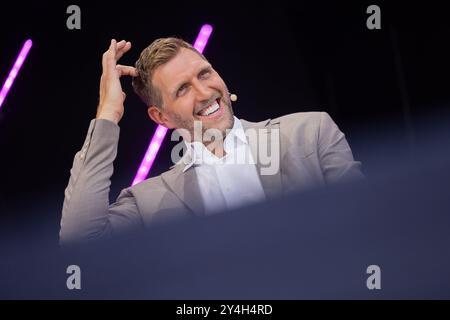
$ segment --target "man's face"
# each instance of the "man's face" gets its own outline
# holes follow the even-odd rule
[[[157,68],[154,72],[152,81],[153,85],[160,90],[163,102],[163,106],[159,109],[166,119],[165,125],[171,128],[182,128],[188,130],[193,138],[194,121],[201,121],[203,130],[214,129],[220,130],[224,138],[226,129],[231,129],[233,125],[233,113],[228,90],[224,82],[217,72],[213,69],[209,62],[203,59],[196,53],[188,49],[182,48],[178,54],[171,60],[167,63]]]

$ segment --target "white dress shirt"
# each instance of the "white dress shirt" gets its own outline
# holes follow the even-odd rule
[[[220,158],[212,153],[200,142],[186,143],[187,147],[186,158],[183,160],[186,165],[183,172],[194,166],[197,175],[200,192],[202,196],[206,214],[210,214],[229,209],[234,209],[242,206],[248,204],[262,201],[266,198],[248,142],[240,120],[235,117],[233,127],[224,140],[224,146],[225,156]]]

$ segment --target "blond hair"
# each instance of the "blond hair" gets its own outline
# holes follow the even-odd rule
[[[154,71],[160,66],[168,62],[176,56],[182,48],[185,48],[194,51],[205,60],[207,59],[190,44],[179,38],[169,37],[167,38],[161,38],[154,41],[142,51],[138,60],[136,61],[135,66],[138,76],[133,78],[132,83],[135,92],[147,106],[152,106],[163,107],[162,97],[159,89],[152,84],[152,79]]]

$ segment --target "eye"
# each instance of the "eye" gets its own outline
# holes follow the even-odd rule
[[[199,74],[199,78],[205,79],[208,78],[211,73],[211,70],[209,69],[208,69],[201,71]]]
[[[187,90],[188,86],[187,84],[183,84],[177,91],[177,95],[176,93],[177,97],[178,97],[184,94]]]

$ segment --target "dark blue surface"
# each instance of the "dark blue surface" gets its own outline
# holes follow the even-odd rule
[[[433,122],[425,134],[427,143],[417,144],[414,149],[404,149],[392,133],[383,142],[367,141],[371,151],[366,169],[368,180],[286,196],[276,201],[196,220],[190,220],[153,228],[142,234],[64,251],[57,246],[57,229],[54,222],[43,219],[46,210],[55,210],[54,200],[48,207],[33,208],[34,220],[25,227],[6,222],[2,224],[0,236],[0,298],[133,298],[156,299],[365,299],[450,298],[450,138],[448,122]],[[81,266],[81,291],[66,289],[66,267],[72,264]],[[381,290],[368,290],[366,286],[366,267],[377,264],[381,269]],[[395,150],[399,152],[382,154],[379,150]],[[18,208],[27,208],[26,201],[18,204]]]
[[[450,298],[450,196],[450,174],[445,163],[435,163],[431,166],[418,166],[410,172],[403,172],[394,177],[383,178],[295,195],[270,203],[194,221],[186,221],[149,230],[147,234],[63,252],[59,250],[47,233],[21,235],[17,241],[2,242],[0,298],[125,298],[178,299],[268,299],[355,298]],[[66,290],[66,267],[71,264],[80,265],[82,272],[82,291]],[[366,267],[373,264],[380,265],[382,290],[369,291],[366,287]]]

